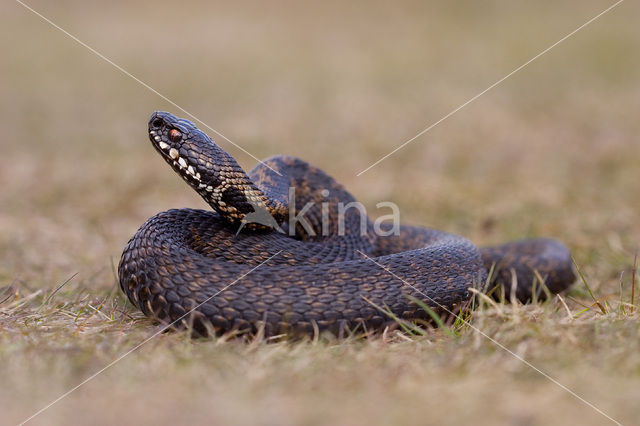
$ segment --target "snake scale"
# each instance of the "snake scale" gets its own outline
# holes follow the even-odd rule
[[[265,160],[246,174],[235,160],[192,123],[166,112],[154,112],[149,120],[148,135],[155,149],[187,183],[201,195],[214,211],[176,209],[162,212],[147,220],[125,246],[118,269],[120,286],[131,302],[148,315],[162,322],[194,327],[196,331],[221,333],[229,331],[256,332],[259,328],[266,334],[308,334],[325,330],[338,334],[354,330],[380,330],[394,316],[409,320],[429,318],[417,299],[438,313],[454,312],[471,298],[470,287],[503,285],[508,296],[512,290],[520,301],[531,300],[536,280],[542,279],[550,293],[557,293],[567,288],[575,279],[569,251],[560,242],[550,239],[530,239],[479,249],[463,237],[432,229],[402,225],[393,234],[388,227],[378,229],[356,209],[340,210],[340,206],[356,201],[341,185],[321,170],[295,157],[278,155]],[[305,222],[292,220],[300,213],[304,213]],[[295,192],[295,199],[290,198],[291,187]],[[492,269],[491,280],[486,279]]]

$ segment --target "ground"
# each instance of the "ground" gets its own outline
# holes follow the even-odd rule
[[[147,217],[172,207],[207,207],[162,161],[146,138],[146,119],[157,108],[185,116],[182,111],[18,4],[10,1],[0,6],[1,79],[0,232],[0,406],[4,423],[21,423],[90,377],[87,382],[30,420],[30,424],[197,423],[232,424],[597,424],[637,422],[640,393],[639,287],[632,302],[634,256],[639,248],[640,74],[639,4],[625,1],[362,175],[357,174],[614,3],[602,0],[571,2],[330,2],[304,5],[298,2],[170,3],[118,2],[111,5],[72,1],[57,4],[36,0],[27,4],[260,159],[279,152],[301,156],[337,178],[376,215],[375,203],[391,200],[400,206],[402,222],[426,225],[464,235],[481,246],[529,236],[552,236],[568,244],[584,277],[564,297],[529,306],[485,303],[463,324],[412,335],[395,331],[370,339],[287,341],[192,340],[184,333],[155,334],[158,327],[129,304],[119,291],[114,269],[125,243]],[[256,160],[202,125],[243,167],[252,168]]]

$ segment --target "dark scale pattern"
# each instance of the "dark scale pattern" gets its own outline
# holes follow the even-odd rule
[[[152,217],[137,232],[125,247],[119,266],[120,285],[131,301],[146,314],[167,323],[178,320],[178,325],[193,324],[197,331],[206,332],[208,326],[219,332],[232,330],[255,331],[262,325],[267,335],[282,333],[308,334],[318,330],[329,330],[338,334],[358,328],[378,329],[390,320],[370,303],[388,308],[397,316],[408,319],[425,319],[428,315],[410,300],[410,296],[423,301],[437,312],[453,311],[470,298],[469,287],[484,285],[489,267],[495,266],[493,285],[511,286],[513,272],[517,278],[517,298],[529,301],[536,271],[553,294],[563,290],[575,281],[569,251],[557,241],[545,239],[526,240],[480,250],[464,238],[428,228],[402,226],[399,236],[377,237],[369,220],[354,209],[346,211],[343,234],[337,224],[338,204],[356,201],[343,187],[322,171],[295,157],[274,156],[246,174],[234,160],[191,123],[165,112],[155,112],[149,122],[149,138],[162,156],[213,208],[214,212],[188,209],[170,210]],[[254,212],[264,208],[281,228],[288,229],[289,213],[288,189],[296,189],[294,214],[298,214],[307,202],[315,203],[305,213],[310,229],[298,226],[294,237],[275,231],[273,225],[253,224],[236,236],[240,224]],[[323,230],[322,213],[330,219]],[[371,256],[378,265],[359,254]]]

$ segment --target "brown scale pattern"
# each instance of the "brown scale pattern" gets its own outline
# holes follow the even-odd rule
[[[495,265],[493,285],[511,286],[513,273],[517,276],[517,298],[529,301],[536,270],[552,293],[558,293],[575,281],[569,252],[560,242],[547,239],[524,240],[499,246],[479,249],[462,237],[427,228],[402,226],[399,236],[377,237],[369,220],[365,220],[365,234],[361,235],[359,213],[354,209],[347,211],[343,235],[339,235],[337,221],[338,203],[356,201],[342,186],[322,171],[295,157],[278,156],[268,159],[246,174],[232,158],[191,123],[165,112],[155,112],[149,123],[150,140],[164,159],[213,207],[214,211],[183,209],[163,212],[149,219],[135,234],[124,249],[119,267],[120,286],[130,300],[146,314],[166,323],[191,324],[203,334],[210,325],[218,332],[233,330],[255,331],[262,326],[267,335],[282,333],[308,334],[318,330],[329,330],[337,334],[356,329],[381,329],[390,319],[372,305],[383,306],[404,319],[425,319],[428,315],[409,298],[416,297],[438,312],[454,311],[470,297],[469,287],[485,285],[488,269]],[[265,208],[282,228],[287,229],[289,217],[288,187],[296,188],[296,214],[308,202],[315,203],[305,216],[313,232],[298,226],[294,238],[263,225],[250,226],[236,236],[240,221],[259,208]],[[322,234],[322,203],[326,203],[329,214],[329,232]],[[359,254],[365,253],[402,280]],[[177,128],[181,137],[171,141],[168,133]],[[179,164],[181,158],[192,170]]]

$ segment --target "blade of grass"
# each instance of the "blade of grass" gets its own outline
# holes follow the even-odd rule
[[[365,301],[383,313],[388,316],[400,326],[405,332],[409,334],[422,336],[426,335],[425,331],[422,329],[401,319],[397,316],[387,307],[386,309],[379,306],[367,298],[363,296],[362,297]]]
[[[620,272],[619,285],[619,297],[620,301],[618,306],[618,310],[624,315],[626,314],[625,306],[624,305],[623,286],[623,282],[624,270]]]
[[[72,280],[78,275],[78,271],[72,275],[55,289],[45,300],[41,306],[40,308],[47,305],[51,300],[55,294]]]
[[[469,288],[469,291],[473,293],[478,296],[479,300],[481,300],[485,302],[489,305],[493,307],[497,311],[499,316],[502,317],[504,313],[503,312],[498,303],[483,293],[474,288]]]
[[[603,305],[596,299],[591,290],[575,259],[572,255],[572,261],[576,269],[591,298],[594,300],[595,305],[597,305],[600,309],[602,313],[606,316],[607,312]]]
[[[634,263],[632,275],[631,296],[631,301],[630,314],[633,314],[635,303],[635,286],[636,282],[637,268],[638,252],[636,251],[634,258]]]
[[[442,320],[442,319],[433,309],[428,306],[422,301],[412,296],[409,296],[409,299],[415,303],[429,315],[433,320],[436,324],[438,328],[442,329],[445,333],[447,335],[452,337],[457,335],[456,333],[446,326]]]

